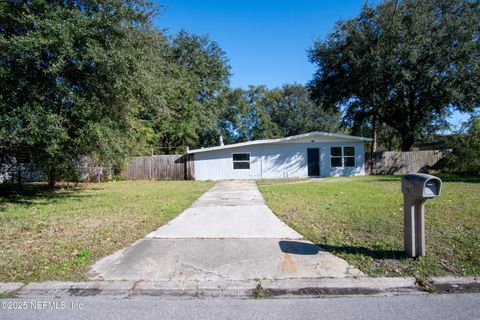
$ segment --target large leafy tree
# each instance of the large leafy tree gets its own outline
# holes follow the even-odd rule
[[[313,131],[319,131],[338,132],[341,122],[341,117],[338,111],[325,110],[311,99],[311,94],[308,88],[299,84],[285,85],[280,88],[269,89],[264,86],[251,86],[247,89],[235,89],[222,94],[224,107],[220,120],[220,129],[227,142],[239,142],[260,139],[265,139],[300,134]]]
[[[156,143],[164,147],[185,146],[197,147],[214,144],[217,140],[218,132],[217,122],[222,110],[220,95],[224,91],[228,89],[230,73],[230,67],[225,53],[216,42],[212,41],[206,36],[192,35],[185,31],[181,31],[170,40],[167,58],[169,63],[168,76],[172,89],[165,91],[165,101],[170,112],[157,118],[157,127],[158,139]]]
[[[61,2],[37,0],[0,2],[0,109],[0,157],[17,157],[27,152],[48,176],[51,186],[60,178],[75,178],[78,163],[86,157],[95,163],[110,166],[119,165],[131,155],[163,152],[184,151],[174,147],[208,145],[215,141],[218,133],[218,118],[221,112],[220,93],[228,87],[229,68],[225,54],[217,44],[205,36],[192,35],[183,31],[170,39],[152,26],[151,21],[155,8],[148,2],[140,0],[129,1],[119,0],[89,0]]]
[[[50,185],[63,173],[73,169],[81,156],[89,156],[92,160],[105,164],[118,163],[128,150],[136,146],[136,132],[142,128],[133,117],[141,103],[138,93],[142,91],[143,82],[139,80],[144,46],[148,45],[148,37],[143,36],[151,29],[150,20],[153,10],[150,3],[140,0],[123,1],[119,0],[88,0],[54,1],[35,0],[31,1],[0,1],[0,144],[2,153],[13,155],[23,152],[29,152],[36,163],[48,173]]]
[[[223,98],[224,109],[219,122],[220,131],[225,138],[227,143],[250,141],[251,140],[274,138],[280,136],[280,133],[277,124],[272,121],[270,114],[273,104],[273,100],[269,99],[269,90],[264,86],[250,86],[247,90],[241,89],[235,89],[224,93]]]
[[[270,99],[270,106],[269,111],[272,121],[277,124],[282,136],[290,136],[315,131],[337,132],[341,124],[341,118],[340,113],[336,110],[326,110],[320,105],[311,99],[311,93],[308,87],[299,84],[287,85],[280,88],[273,89],[268,95]]]
[[[369,123],[375,139],[378,126],[384,124],[396,130],[401,138],[401,149],[409,150],[417,137],[444,125],[446,116],[454,109],[471,113],[479,105],[480,71],[480,55],[479,32],[480,11],[478,2],[465,0],[387,0],[374,8],[366,5],[358,17],[350,20],[338,22],[334,32],[323,41],[316,41],[309,53],[310,61],[317,65],[318,69],[311,83],[313,96],[324,105],[345,110],[346,124]]]

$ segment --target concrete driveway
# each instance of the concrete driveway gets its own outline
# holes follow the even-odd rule
[[[153,281],[174,280],[235,280],[342,277],[363,275],[359,270],[349,266],[347,262],[329,253],[307,241],[298,233],[279,220],[266,205],[254,181],[221,181],[203,195],[189,208],[171,222],[146,236],[132,245],[98,261],[91,268],[92,279],[115,280],[149,280]]]

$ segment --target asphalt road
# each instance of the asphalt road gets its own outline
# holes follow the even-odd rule
[[[233,319],[316,319],[419,319],[423,320],[438,319],[480,319],[480,294],[471,294],[425,295],[408,295],[389,297],[370,297],[312,298],[248,300],[242,299],[180,299],[153,297],[138,297],[130,299],[116,299],[104,297],[85,297],[73,299],[1,299],[0,319],[101,319],[105,320],[112,319]],[[15,307],[28,306],[22,310],[5,310],[5,307],[13,307],[12,302],[16,303]],[[68,309],[61,310],[62,306]]]

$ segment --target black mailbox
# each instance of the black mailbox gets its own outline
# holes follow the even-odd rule
[[[431,175],[419,173],[409,173],[403,177],[402,182],[402,190],[403,194],[416,198],[423,199],[428,199],[433,198],[440,195],[442,182],[439,178]]]

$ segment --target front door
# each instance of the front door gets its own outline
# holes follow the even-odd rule
[[[308,172],[308,176],[320,176],[320,155],[319,148],[308,148],[307,151]]]

